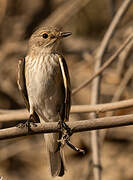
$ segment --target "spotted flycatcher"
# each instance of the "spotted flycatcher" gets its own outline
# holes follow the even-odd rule
[[[23,60],[19,61],[18,82],[19,88],[24,98],[26,106],[30,113],[30,117],[36,120],[40,120],[41,123],[48,122],[61,122],[68,121],[70,109],[71,93],[70,80],[67,65],[63,56],[59,54],[58,49],[58,44],[61,39],[70,35],[70,32],[63,32],[56,28],[51,27],[49,28],[42,27],[35,31],[32,35],[29,41],[29,47],[27,56]],[[56,133],[54,134],[46,134],[44,135],[49,158],[51,174],[53,176],[63,176],[65,168],[63,154],[58,142],[60,134]]]

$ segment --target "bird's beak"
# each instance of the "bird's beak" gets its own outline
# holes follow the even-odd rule
[[[62,38],[72,35],[72,33],[70,32],[61,32],[59,36],[61,38]]]

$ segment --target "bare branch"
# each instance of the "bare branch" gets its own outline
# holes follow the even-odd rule
[[[23,110],[18,110],[14,111],[13,109],[13,113],[11,110],[10,114],[8,110],[8,113],[6,113],[0,114],[0,122],[3,123],[1,122],[15,121],[27,120],[29,117],[29,112],[25,109]]]
[[[72,16],[73,16],[80,10],[88,4],[90,0],[83,0],[85,1],[79,0],[74,1],[72,0],[68,0],[70,1],[66,1],[63,5],[58,8],[44,21],[43,25],[45,26],[49,26],[49,24],[53,26],[57,25],[56,26],[62,25],[60,26],[64,27],[62,26],[65,25]]]
[[[99,112],[103,112],[116,110],[120,109],[133,107],[133,99],[128,99],[130,100],[126,100],[110,103],[101,104],[93,105],[73,105],[71,108],[71,114],[78,113],[85,113],[96,112],[98,114]],[[29,118],[29,114],[27,110],[25,109],[21,109],[23,110],[0,110],[0,120],[1,124],[3,122],[14,121],[18,121],[25,120]]]
[[[133,107],[133,99],[129,99],[131,100],[126,100],[110,103],[101,104],[93,105],[76,105],[72,106],[71,111],[72,115],[74,113],[83,113],[96,112],[98,114],[100,112],[104,112],[109,111],[116,110],[120,109],[125,108]]]
[[[125,75],[120,84],[116,90],[112,99],[112,102],[117,101],[119,100],[128,83],[131,78],[133,74],[132,68],[133,68],[131,65],[126,72]],[[102,145],[106,136],[107,132],[107,130],[104,130],[103,134],[102,132],[101,141],[101,145]],[[107,111],[106,116],[113,116],[114,112],[110,111],[112,112],[108,112]],[[121,102],[120,100],[119,102]]]
[[[72,122],[67,122],[66,124],[71,128],[73,133],[79,132],[88,131],[99,129],[110,128],[124,126],[133,125],[133,115],[131,114],[132,115],[117,116],[101,118],[85,120]],[[0,140],[15,138],[17,137],[30,135],[44,133],[52,133],[59,132],[60,130],[58,126],[58,123],[46,123],[42,124],[38,123],[37,126],[38,127],[31,127],[31,131],[29,133],[27,128],[21,128],[15,127],[3,129],[0,130]]]
[[[116,91],[112,100],[112,102],[117,101],[120,99],[121,95],[128,83],[131,78],[132,78],[133,74],[133,66],[131,65],[126,72],[117,90]]]
[[[122,72],[124,68],[125,62],[128,56],[129,56],[129,52],[130,53],[133,46],[133,41],[131,41],[127,46],[124,51],[120,54],[119,59],[117,63],[116,72],[117,70],[117,76],[119,76],[119,78],[122,74]]]
[[[110,57],[99,69],[96,73],[94,73],[91,77],[76,88],[72,91],[72,95],[74,95],[79,91],[90,83],[93,79],[99,75],[113,62],[119,55],[126,47],[132,40],[133,38],[133,34],[131,34],[120,47],[115,53],[115,54]]]
[[[103,62],[103,57],[106,50],[110,41],[110,40],[122,18],[122,17],[128,8],[131,3],[131,0],[125,0],[117,12],[114,18],[105,35],[102,41],[99,49],[96,54],[95,59],[96,61],[95,66],[94,73],[98,72],[99,69]],[[100,152],[100,148],[99,135],[99,131],[95,131],[91,132],[91,138],[92,156],[94,166],[93,170],[94,174],[94,179],[97,180],[101,180],[101,169]],[[94,79],[92,83],[91,104],[95,105],[96,104],[97,104],[99,100],[100,90],[101,76],[98,76],[98,77]],[[96,118],[97,116],[97,114],[93,112],[90,115],[91,118]]]

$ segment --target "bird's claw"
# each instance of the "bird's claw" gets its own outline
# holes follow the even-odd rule
[[[26,128],[31,129],[32,125],[33,127],[37,127],[37,124],[33,122],[32,117],[30,114],[30,118],[24,123],[20,123],[16,126],[19,128]]]
[[[85,154],[85,151],[82,149],[80,149],[73,145],[70,141],[67,140],[65,141],[68,146],[75,151],[81,153]]]
[[[70,141],[70,135],[71,137],[73,133],[70,127],[64,122],[59,121],[58,126],[59,124],[59,128],[60,128],[62,132],[62,136],[61,139],[58,140],[59,144],[60,142],[62,146],[63,145],[64,147],[65,143],[72,149],[77,152],[83,153],[84,155],[85,151],[81,149],[80,149],[73,145]]]
[[[59,121],[58,124],[60,130],[61,128],[62,133],[69,136],[69,139],[72,134],[73,134],[71,129],[65,122]]]
[[[17,124],[16,127],[21,128],[28,128],[30,125],[29,120],[25,121],[27,122]]]

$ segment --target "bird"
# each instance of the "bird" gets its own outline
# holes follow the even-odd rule
[[[63,38],[70,36],[73,33],[69,32],[65,32],[56,27],[40,27],[32,34],[29,40],[28,45],[28,49],[26,57],[20,60],[18,64],[18,85],[19,89],[22,94],[26,106],[32,118],[35,122],[45,123],[46,122],[50,123],[51,122],[58,122],[63,123],[69,120],[69,116],[71,104],[71,86],[69,73],[67,65],[63,55],[59,52],[60,42]],[[65,165],[64,154],[60,144],[58,140],[61,138],[62,134],[60,133],[51,133],[47,134],[44,134],[45,142],[49,161],[51,174],[53,177],[58,176],[63,176],[66,170]]]

